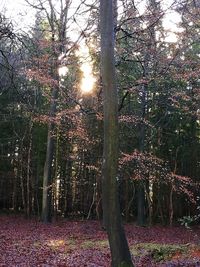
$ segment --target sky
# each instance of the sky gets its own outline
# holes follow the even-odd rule
[[[24,0],[0,0],[0,11],[4,11],[7,17],[12,19],[14,26],[16,31],[21,31],[22,30],[26,32],[33,26],[35,19],[35,10],[28,5]],[[85,63],[83,58],[83,62],[81,68],[83,73],[83,77],[81,82],[80,87],[82,94],[87,94],[92,92],[95,82],[96,81],[92,73],[92,65],[90,61],[85,61]],[[180,18],[177,13],[173,12],[168,9],[171,4],[173,0],[164,0],[165,5],[164,6],[165,10],[167,10],[165,17],[163,21],[163,25],[166,30],[173,32],[178,30],[176,23],[180,22]],[[80,53],[88,58],[89,58],[89,51],[86,51],[88,47],[81,45]],[[72,0],[72,8],[71,13],[69,16],[73,14],[74,11],[80,2],[80,0]],[[176,35],[172,33],[169,33],[168,38],[167,36],[166,41],[172,42],[176,42]],[[73,29],[71,31],[73,33],[71,37],[75,42],[78,37],[78,32]],[[144,5],[139,6],[141,15],[144,9]],[[80,23],[82,28],[84,29],[83,16]],[[87,3],[92,3],[90,2],[94,0],[87,0]],[[59,71],[63,70],[62,66]],[[32,2],[35,0],[30,0],[28,1]],[[142,0],[137,0],[140,1]]]
[[[6,17],[11,18],[14,24],[15,30],[22,30],[27,32],[33,26],[35,19],[35,15],[36,11],[32,8],[23,0],[0,0],[0,12],[1,10],[5,11]],[[89,56],[89,52],[88,48],[81,42],[80,51],[80,55],[82,59],[81,72],[82,70],[83,75],[80,87],[82,94],[89,94],[93,89],[96,80],[92,73],[92,65],[90,61],[88,61]],[[71,12],[69,12],[69,16],[73,15],[73,14],[81,0],[73,0],[71,7]],[[74,28],[70,30],[74,34],[70,36],[73,41],[76,41],[79,35],[78,31]],[[64,75],[67,70],[66,68],[60,67],[58,70],[60,76]],[[81,18],[80,24],[84,29],[84,23]],[[33,0],[28,0],[32,3],[33,3]],[[84,61],[84,58],[88,59]],[[92,1],[88,0],[86,1]]]
[[[15,27],[19,29],[22,24],[24,30],[28,29],[30,26],[34,21],[34,14],[35,14],[33,10],[25,1],[26,0],[0,0],[0,10],[7,10],[6,12],[7,16],[13,19],[14,21]],[[168,10],[168,9],[173,2],[173,0],[166,0],[162,2],[164,2],[164,7],[166,11],[167,9],[167,13],[163,21],[164,26],[166,30],[174,31],[172,30],[178,31],[176,24],[176,23],[180,22],[180,18],[177,13]],[[74,7],[78,5],[80,2],[80,0],[72,0],[72,5],[73,3]],[[140,7],[141,11],[145,8],[143,3]],[[89,2],[88,3],[92,1],[93,0],[86,0]],[[34,0],[28,0],[31,2]]]
[[[0,0],[0,11],[3,10],[8,18],[11,18],[15,27],[15,29],[19,29],[22,28],[22,30],[27,31],[33,24],[35,20],[35,16],[36,10],[35,10],[31,7],[26,2],[25,0]],[[72,4],[70,9],[69,16],[71,16],[75,9],[76,9],[80,2],[80,0],[72,0]],[[29,0],[30,3],[34,3],[34,0]],[[92,0],[87,0],[88,3]]]
[[[22,25],[24,30],[28,29],[34,19],[34,13],[32,9],[26,4],[24,0],[0,0],[0,11],[4,10],[7,17],[12,19],[13,23],[17,29],[21,28],[21,24]]]

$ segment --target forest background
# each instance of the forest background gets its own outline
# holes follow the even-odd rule
[[[102,219],[102,209],[101,172],[103,149],[103,129],[102,84],[100,70],[100,39],[98,2],[81,1],[77,6],[70,9],[71,1],[61,1],[56,5],[51,1],[23,1],[33,12],[33,19],[31,27],[28,32],[16,25],[13,19],[6,17],[6,11],[1,9],[0,26],[0,169],[0,207],[2,211],[11,211],[23,213],[28,217],[42,215],[44,221],[50,221],[54,217]],[[167,7],[165,2],[153,0],[136,2],[127,0],[118,1],[118,9],[115,9],[115,33],[116,37],[115,64],[117,77],[120,146],[118,182],[121,211],[124,221],[136,221],[140,225],[157,223],[170,224],[175,223],[184,218],[199,223],[199,206],[200,142],[199,123],[200,49],[199,35],[200,27],[200,6],[197,1],[176,0]],[[180,22],[172,29],[166,28],[174,18]]]

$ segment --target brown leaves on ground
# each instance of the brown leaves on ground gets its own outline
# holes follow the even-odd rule
[[[18,216],[0,216],[0,267],[34,267],[38,266],[45,267],[106,267],[110,266],[110,254],[106,234],[102,229],[100,223],[96,221],[72,221],[62,220],[46,225],[36,220],[27,220]],[[138,227],[133,224],[126,225],[126,230],[131,250],[136,267],[143,266],[143,267],[158,266],[200,266],[200,246],[198,246],[200,235],[200,228],[196,228],[192,230],[188,230],[182,227],[164,227],[160,226],[148,227]]]

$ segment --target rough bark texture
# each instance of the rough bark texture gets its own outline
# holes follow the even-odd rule
[[[122,226],[118,192],[118,179],[117,175],[118,167],[118,100],[115,77],[114,50],[114,37],[113,0],[100,0],[100,16],[101,38],[101,66],[104,97],[104,141],[103,164],[103,201],[104,225],[108,233],[108,237],[112,256],[112,266],[116,267],[129,266],[133,266],[124,230]]]

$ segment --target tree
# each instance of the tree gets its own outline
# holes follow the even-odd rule
[[[59,18],[57,18],[55,9],[52,0],[48,0],[48,7],[50,11],[40,2],[36,8],[40,10],[44,10],[49,25],[50,31],[50,38],[51,54],[49,60],[50,60],[51,68],[50,74],[52,79],[51,97],[51,101],[49,115],[50,118],[48,126],[47,146],[46,151],[46,159],[44,168],[43,187],[42,213],[42,219],[44,223],[51,222],[52,212],[52,168],[54,155],[55,137],[55,126],[54,119],[56,114],[59,91],[58,59],[60,55],[66,55],[66,32],[68,16],[68,10],[70,5],[70,1],[66,0],[64,4],[61,0],[61,10],[59,14]]]
[[[121,220],[119,200],[118,189],[118,100],[115,77],[114,47],[114,31],[113,0],[100,0],[100,16],[101,38],[101,67],[104,98],[103,102],[104,112],[104,139],[103,162],[103,202],[104,222],[108,235],[112,258],[112,266],[116,267],[129,266],[133,266],[130,253]]]

